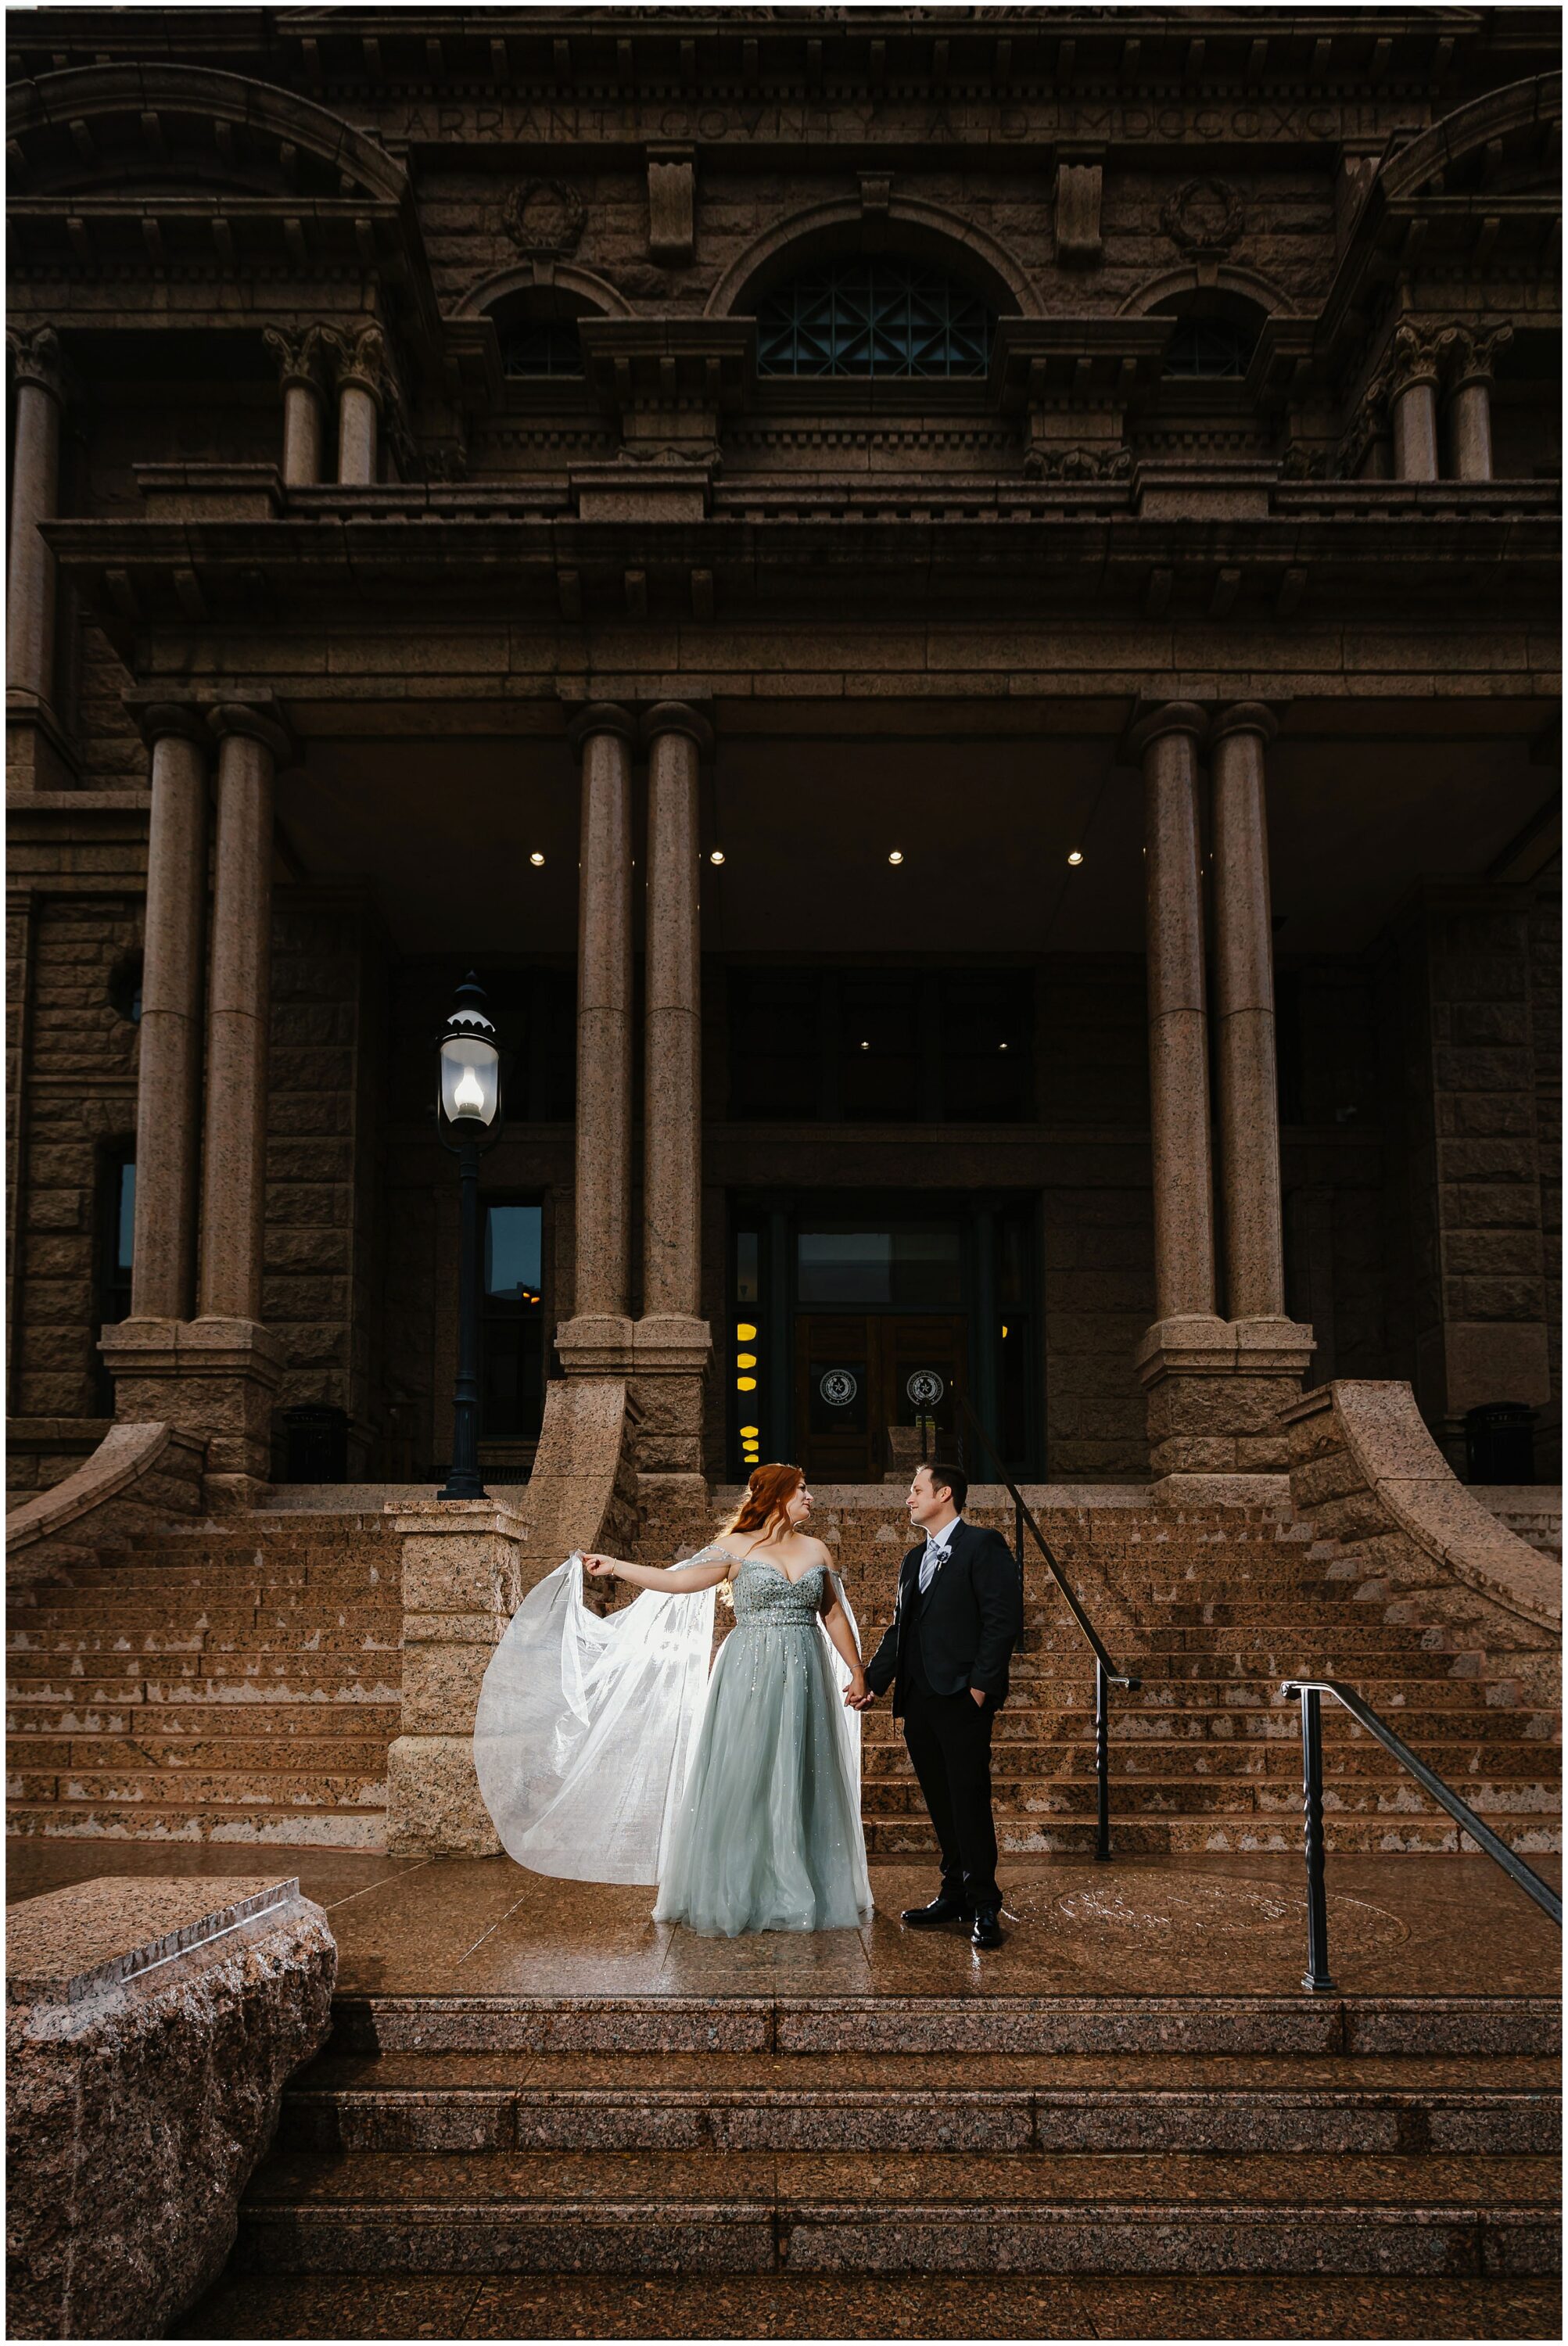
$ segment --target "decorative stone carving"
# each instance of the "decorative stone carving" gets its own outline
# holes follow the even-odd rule
[[[1445,328],[1436,336],[1439,357],[1450,391],[1457,391],[1472,382],[1491,382],[1498,352],[1512,342],[1514,331],[1511,322],[1503,321],[1490,330],[1481,330],[1460,322]]]
[[[9,366],[13,385],[35,384],[63,404],[65,394],[65,362],[56,329],[47,323],[27,331],[7,332],[6,342]]]
[[[1383,367],[1375,382],[1384,399],[1394,400],[1420,383],[1436,383],[1441,375],[1445,330],[1418,325],[1405,319],[1395,328]]]
[[[508,193],[502,212],[502,226],[521,252],[533,256],[566,257],[575,250],[585,223],[585,207],[575,190],[558,181],[537,178],[520,183]]]
[[[649,148],[647,167],[648,210],[648,251],[655,262],[687,265],[693,259],[695,227],[695,163],[689,148]]]
[[[103,1878],[21,1902],[11,1910],[7,1937],[8,2313],[12,2336],[155,2337],[217,2277],[235,2237],[239,2197],[275,2129],[283,2086],[291,2071],[318,2050],[328,2035],[337,1952],[324,1913],[300,1893],[297,1878]]]
[[[392,448],[400,470],[405,476],[417,468],[417,455],[401,378],[386,333],[380,324],[372,321],[347,333],[330,328],[322,330],[322,346],[340,399],[345,392],[361,393],[374,404],[385,441]]]
[[[1055,191],[1055,249],[1057,260],[1066,266],[1087,267],[1099,263],[1104,258],[1101,220],[1103,188],[1103,164],[1098,160],[1064,160],[1058,167]]]
[[[1077,446],[1057,450],[1033,449],[1025,459],[1024,469],[1027,477],[1071,483],[1112,482],[1130,480],[1134,467],[1133,451],[1123,445],[1100,449]]]
[[[1235,189],[1218,178],[1204,177],[1188,180],[1168,197],[1161,209],[1161,222],[1166,233],[1182,251],[1195,257],[1221,255],[1232,249],[1242,232],[1245,219],[1240,199]]]
[[[285,389],[300,384],[320,394],[324,390],[329,372],[327,343],[331,330],[316,322],[294,333],[271,325],[263,329],[262,342],[277,366],[281,385]]]

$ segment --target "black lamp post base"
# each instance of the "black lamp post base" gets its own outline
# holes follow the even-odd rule
[[[438,1503],[487,1499],[490,1495],[478,1477],[471,1478],[452,1478],[435,1495]]]

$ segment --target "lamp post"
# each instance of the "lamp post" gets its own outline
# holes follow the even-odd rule
[[[478,1465],[479,1396],[478,1341],[480,1258],[479,1162],[485,1136],[498,1131],[501,1107],[500,1059],[494,1025],[484,1011],[484,993],[471,971],[457,991],[453,1008],[439,1038],[438,1126],[444,1147],[459,1158],[461,1244],[457,1370],[454,1391],[452,1456],[446,1484],[437,1495],[443,1502],[486,1497]]]

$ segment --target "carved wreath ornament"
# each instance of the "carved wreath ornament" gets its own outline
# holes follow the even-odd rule
[[[535,179],[518,184],[509,192],[503,209],[503,226],[519,250],[527,254],[561,257],[575,250],[586,219],[584,203],[575,190],[556,181]]]
[[[1234,188],[1215,177],[1189,180],[1167,198],[1161,210],[1162,227],[1180,250],[1192,255],[1227,252],[1237,240],[1243,228],[1242,204]]]

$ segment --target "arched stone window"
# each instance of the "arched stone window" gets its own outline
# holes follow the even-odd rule
[[[762,376],[951,378],[984,376],[989,367],[996,316],[983,297],[925,262],[881,256],[861,256],[823,262],[770,292],[758,305],[758,365]]]
[[[1267,314],[1259,305],[1229,291],[1219,291],[1176,296],[1156,305],[1153,315],[1175,315],[1178,321],[1165,349],[1162,373],[1171,379],[1235,380],[1245,375]]]

